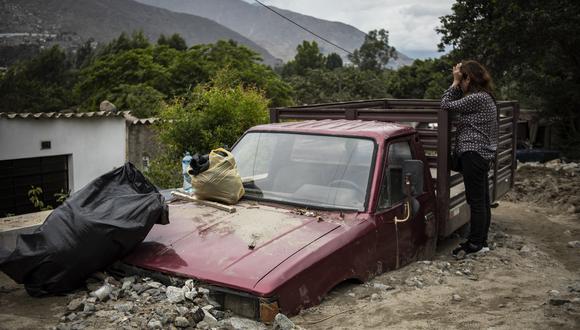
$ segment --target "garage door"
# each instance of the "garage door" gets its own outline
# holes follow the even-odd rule
[[[57,207],[57,197],[54,195],[61,192],[68,192],[69,188],[68,176],[68,155],[32,158],[23,159],[5,160],[0,161],[0,217],[13,214],[15,215],[37,211],[29,200],[28,191],[30,191],[32,186],[42,188],[43,194],[38,197],[47,205]]]

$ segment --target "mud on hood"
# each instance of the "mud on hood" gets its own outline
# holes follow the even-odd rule
[[[321,237],[340,226],[332,222],[319,221],[314,217],[308,217],[294,214],[289,210],[260,205],[256,206],[246,203],[236,205],[237,212],[231,213],[191,203],[171,204],[169,211],[170,225],[154,226],[142,244],[126,258],[125,262],[143,268],[188,277],[196,278],[209,283],[227,286],[251,292],[260,280],[285,260]]]

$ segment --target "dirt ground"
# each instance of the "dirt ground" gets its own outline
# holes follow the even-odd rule
[[[488,253],[457,261],[449,253],[461,239],[453,237],[440,242],[436,257],[431,261],[421,261],[377,277],[365,284],[344,284],[333,290],[321,305],[306,310],[290,319],[297,325],[305,329],[562,329],[580,329],[580,247],[574,247],[574,241],[580,241],[580,213],[576,213],[580,194],[576,190],[580,185],[580,176],[549,169],[520,169],[514,191],[493,210],[490,244],[493,249]],[[33,329],[54,327],[64,314],[70,297],[31,298],[22,288],[0,273],[0,329]],[[560,195],[552,195],[553,189],[559,189]],[[551,196],[552,201],[545,202],[545,196]]]

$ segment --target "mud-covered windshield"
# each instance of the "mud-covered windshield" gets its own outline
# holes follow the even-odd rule
[[[317,135],[296,134],[265,132],[247,133],[232,150],[246,190],[246,196],[268,200],[301,204],[313,207],[364,210],[370,173],[373,161],[374,142],[368,139]]]

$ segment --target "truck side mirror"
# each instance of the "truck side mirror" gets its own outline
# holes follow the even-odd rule
[[[422,161],[418,160],[404,160],[402,167],[402,174],[403,176],[402,180],[403,188],[402,186],[403,191],[408,197],[412,197],[420,195],[423,191],[424,187],[424,165]]]

